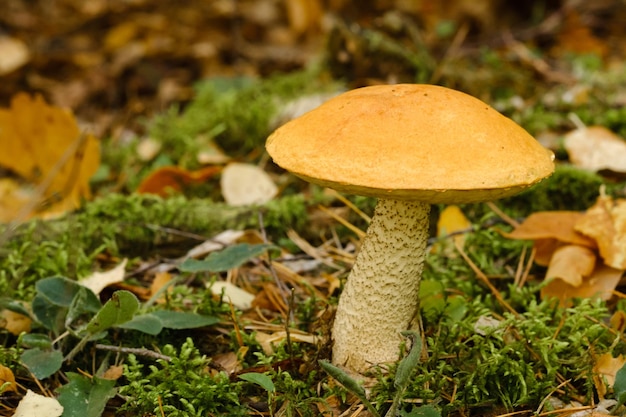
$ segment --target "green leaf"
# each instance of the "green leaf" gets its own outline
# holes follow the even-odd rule
[[[52,348],[52,341],[47,335],[34,333],[29,333],[27,334],[23,334],[19,339],[19,346],[27,348],[38,348],[46,350]]]
[[[96,313],[101,307],[101,303],[95,294],[90,290],[73,281],[63,277],[50,277],[38,281],[36,285],[37,293],[32,302],[32,307],[36,320],[49,330],[51,330],[58,334],[64,331],[66,326],[66,322],[70,323],[83,313]]]
[[[419,363],[420,362],[422,347],[422,341],[418,332],[412,331],[403,331],[401,334],[411,339],[412,345],[408,354],[399,362],[394,380],[394,384],[397,389],[402,390],[406,387],[409,382],[413,372]]]
[[[55,276],[55,277],[44,278],[36,283],[36,290],[38,295],[43,297],[52,304],[57,306],[68,307],[70,306],[77,292],[83,287],[79,284],[64,277]]]
[[[113,326],[119,325],[131,320],[139,308],[139,302],[133,293],[125,290],[121,290],[115,292],[91,321],[87,324],[86,329],[90,334],[95,334],[103,331]]]
[[[355,395],[366,407],[370,413],[375,417],[380,417],[380,413],[375,409],[368,399],[364,388],[354,379],[341,369],[324,360],[319,360],[318,362],[323,369],[327,373]]]
[[[124,329],[141,331],[141,332],[152,335],[156,335],[160,333],[164,327],[162,322],[159,318],[154,315],[150,313],[151,314],[144,314],[135,316],[131,320],[117,326]]]
[[[409,412],[401,411],[400,414],[403,417],[441,417],[441,413],[434,407],[430,405],[425,405],[427,406],[415,407]]]
[[[59,334],[64,330],[64,324],[68,309],[64,307],[61,307],[52,303],[43,296],[38,295],[33,298],[32,305],[33,312],[37,321],[47,329]]]
[[[159,310],[151,313],[153,315],[159,318],[165,328],[178,329],[188,329],[214,325],[219,322],[218,318],[211,316],[205,316],[194,313],[163,310]]]
[[[99,378],[97,377],[89,378],[80,374],[68,372],[67,376],[70,382],[58,389],[60,394],[58,400],[64,408],[63,417],[99,417],[101,416],[108,401],[116,394],[117,390],[115,387],[116,381]]]
[[[268,244],[250,244],[244,243],[231,246],[221,251],[212,253],[203,260],[189,259],[185,260],[180,266],[180,270],[186,272],[223,272],[240,266],[249,260],[262,254],[269,250],[280,250],[276,246]]]
[[[23,352],[20,358],[22,362],[33,374],[38,379],[43,379],[49,377],[61,368],[63,360],[63,356],[61,352],[54,350],[44,350],[37,348],[30,349]]]
[[[626,365],[623,365],[617,372],[615,377],[615,381],[613,387],[616,399],[618,400],[618,406],[626,403]]]
[[[275,387],[273,382],[270,377],[264,374],[260,373],[246,373],[238,376],[240,379],[257,384],[267,391],[269,393],[275,392]]]

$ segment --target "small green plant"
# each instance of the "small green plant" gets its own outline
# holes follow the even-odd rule
[[[209,367],[210,359],[200,353],[191,338],[187,338],[178,351],[173,345],[165,345],[161,351],[171,359],[157,359],[155,364],[142,363],[135,355],[130,354],[124,368],[124,377],[127,383],[120,387],[119,392],[127,400],[121,410],[133,415],[149,414],[182,417],[216,415],[243,416],[247,415],[247,408],[238,401],[242,393],[242,382],[231,381],[225,372],[212,372]]]

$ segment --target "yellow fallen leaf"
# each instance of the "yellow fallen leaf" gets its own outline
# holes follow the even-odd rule
[[[0,393],[9,392],[7,391],[12,391],[17,393],[17,387],[14,374],[12,370],[4,365],[0,364],[0,386],[2,386],[6,383],[8,383]]]
[[[156,273],[154,278],[150,287],[150,293],[152,297],[157,293],[173,279],[172,274],[166,271],[161,271]],[[164,295],[158,299],[156,303],[165,303],[166,299],[165,294],[161,294]],[[167,292],[173,292],[173,286],[170,286],[167,290]]]
[[[620,199],[614,200],[610,197],[602,194],[594,205],[576,222],[575,229],[579,232],[595,240],[598,246],[600,254],[606,264],[617,269],[626,269],[626,199]]]
[[[98,168],[100,156],[98,141],[92,135],[82,135],[72,114],[66,110],[47,105],[41,96],[32,97],[22,92],[13,97],[10,109],[0,109],[0,165],[11,170],[37,187],[39,201],[30,201],[31,208],[25,217],[33,215],[56,215],[79,207],[83,199],[90,197],[89,180]]]
[[[441,212],[437,224],[437,238],[443,238],[436,241],[432,248],[432,252],[436,253],[440,251],[446,251],[447,249],[451,249],[450,253],[446,253],[446,256],[455,256],[456,250],[453,250],[455,245],[447,245],[451,240],[442,239],[452,235],[452,241],[462,247],[463,247],[467,234],[462,232],[467,232],[471,227],[471,223],[466,217],[458,205],[447,205]]]
[[[603,399],[610,387],[614,386],[615,380],[615,376],[618,370],[622,368],[626,362],[626,359],[621,355],[615,358],[609,353],[604,353],[598,357],[593,369],[594,372],[593,379],[595,385],[600,399]]]
[[[31,329],[32,320],[28,317],[4,308],[1,313],[0,326],[4,328],[13,335],[17,336],[24,332],[29,333]]]

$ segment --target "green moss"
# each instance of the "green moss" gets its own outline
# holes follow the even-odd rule
[[[284,236],[289,228],[302,229],[306,224],[306,208],[316,201],[306,201],[302,195],[293,195],[271,201],[267,205],[258,207],[234,207],[204,199],[187,199],[181,196],[164,199],[156,196],[135,194],[130,196],[112,194],[85,204],[82,210],[59,219],[47,221],[33,220],[11,230],[6,227],[0,234],[6,242],[0,247],[0,290],[5,296],[23,299],[30,299],[34,292],[34,285],[39,279],[56,275],[78,278],[86,276],[96,269],[96,257],[103,253],[120,257],[145,257],[157,252],[161,256],[177,257],[183,255],[187,249],[216,234],[228,229],[242,230],[259,227],[259,219],[263,217],[265,229],[271,238]]]
[[[503,201],[503,205],[510,209],[517,210],[525,215],[536,211],[551,210],[584,210],[593,205],[599,194],[600,186],[606,183],[604,179],[597,174],[568,165],[557,165],[555,172],[552,176],[525,192]]]

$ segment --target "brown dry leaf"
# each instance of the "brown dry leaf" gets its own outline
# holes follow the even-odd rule
[[[17,387],[14,374],[12,370],[4,365],[0,364],[0,386],[1,386],[8,382],[10,384],[4,388],[4,389],[1,393],[12,391],[17,393]]]
[[[534,262],[538,265],[546,267],[550,264],[550,261],[555,251],[564,244],[556,239],[539,239],[534,241],[533,245],[535,252]]]
[[[626,269],[626,199],[620,199],[614,200],[609,196],[601,194],[596,203],[576,222],[575,229],[579,232],[595,240],[599,248],[600,255],[603,259],[605,264],[617,269],[623,270]]]
[[[579,287],[582,283],[584,278],[590,276],[594,269],[596,261],[596,254],[590,249],[582,246],[574,245],[567,245],[559,248],[555,251],[550,261],[546,275],[546,279],[559,279],[575,287]]]
[[[257,341],[260,345],[266,355],[272,355],[274,352],[274,346],[278,345],[282,342],[287,339],[287,331],[278,331],[271,334],[256,330],[255,335]],[[292,341],[311,344],[317,344],[318,338],[314,335],[301,333],[296,330],[291,330],[289,333],[289,339]]]
[[[104,379],[111,380],[116,380],[120,378],[123,374],[123,366],[119,365],[114,365],[112,366],[111,366],[106,370],[102,376]]]
[[[592,248],[597,247],[596,243],[591,239],[576,231],[574,226],[583,217],[583,213],[572,211],[546,211],[533,213],[525,219],[523,223],[510,233],[502,232],[505,237],[513,239],[531,240],[546,239],[554,239],[563,243],[580,245]]]
[[[617,332],[622,333],[626,330],[626,312],[620,310],[616,310],[611,317],[609,322],[610,324],[610,328],[617,331]]]
[[[149,175],[142,181],[137,190],[138,193],[150,193],[165,197],[173,192],[178,192],[182,191],[184,186],[192,184],[197,184],[205,182],[220,172],[221,167],[206,167],[195,171],[191,171],[175,166],[167,166],[156,170]]]
[[[10,109],[0,109],[0,143],[3,150],[0,154],[0,164],[41,188],[41,198],[54,202],[41,214],[52,215],[79,207],[82,200],[90,197],[89,180],[98,168],[100,156],[98,141],[90,135],[82,135],[72,114],[63,109],[47,105],[41,96],[32,97],[26,94],[21,93],[12,98]],[[17,213],[0,213],[3,220],[11,220]],[[25,216],[34,215],[32,209]],[[36,202],[29,202],[35,207]]]
[[[26,316],[7,309],[1,311],[0,326],[4,328],[12,334],[18,337],[22,332],[29,333],[31,329],[32,320]]]
[[[568,305],[571,299],[576,298],[592,298],[596,297],[605,300],[610,299],[622,276],[624,271],[615,269],[605,265],[599,264],[589,277],[584,279],[579,287],[575,287],[560,279],[554,279],[541,289],[541,296],[543,299],[548,298],[556,298],[560,300],[562,305]]]
[[[564,136],[564,146],[568,153],[570,161],[576,166],[593,171],[609,170],[618,173],[626,173],[626,141],[606,128],[601,126],[593,126],[579,129],[577,129]]]
[[[237,352],[229,351],[211,357],[211,363],[230,375],[243,369],[239,356]]]
[[[458,205],[449,205],[441,212],[437,224],[437,237],[444,237],[456,233],[461,233],[453,236],[453,240],[460,246],[463,247],[467,235],[459,232],[468,231],[471,227],[471,222],[466,217]],[[433,250],[437,250],[438,246],[437,244],[433,246]]]
[[[621,369],[626,362],[626,359],[621,355],[615,358],[609,353],[605,353],[598,357],[594,366],[594,371],[593,380],[600,398],[603,399],[605,395],[615,382],[615,376],[618,370]]]
[[[557,36],[556,46],[553,48],[553,52],[561,55],[572,52],[583,54],[594,54],[600,56],[604,56],[608,53],[609,49],[605,41],[596,36],[589,26],[583,19],[578,11],[573,8],[567,12],[561,29]]]
[[[221,189],[224,199],[229,205],[240,206],[265,203],[271,200],[277,195],[278,191],[277,187],[267,173],[257,166],[243,163],[230,163],[224,168],[221,178]]]

